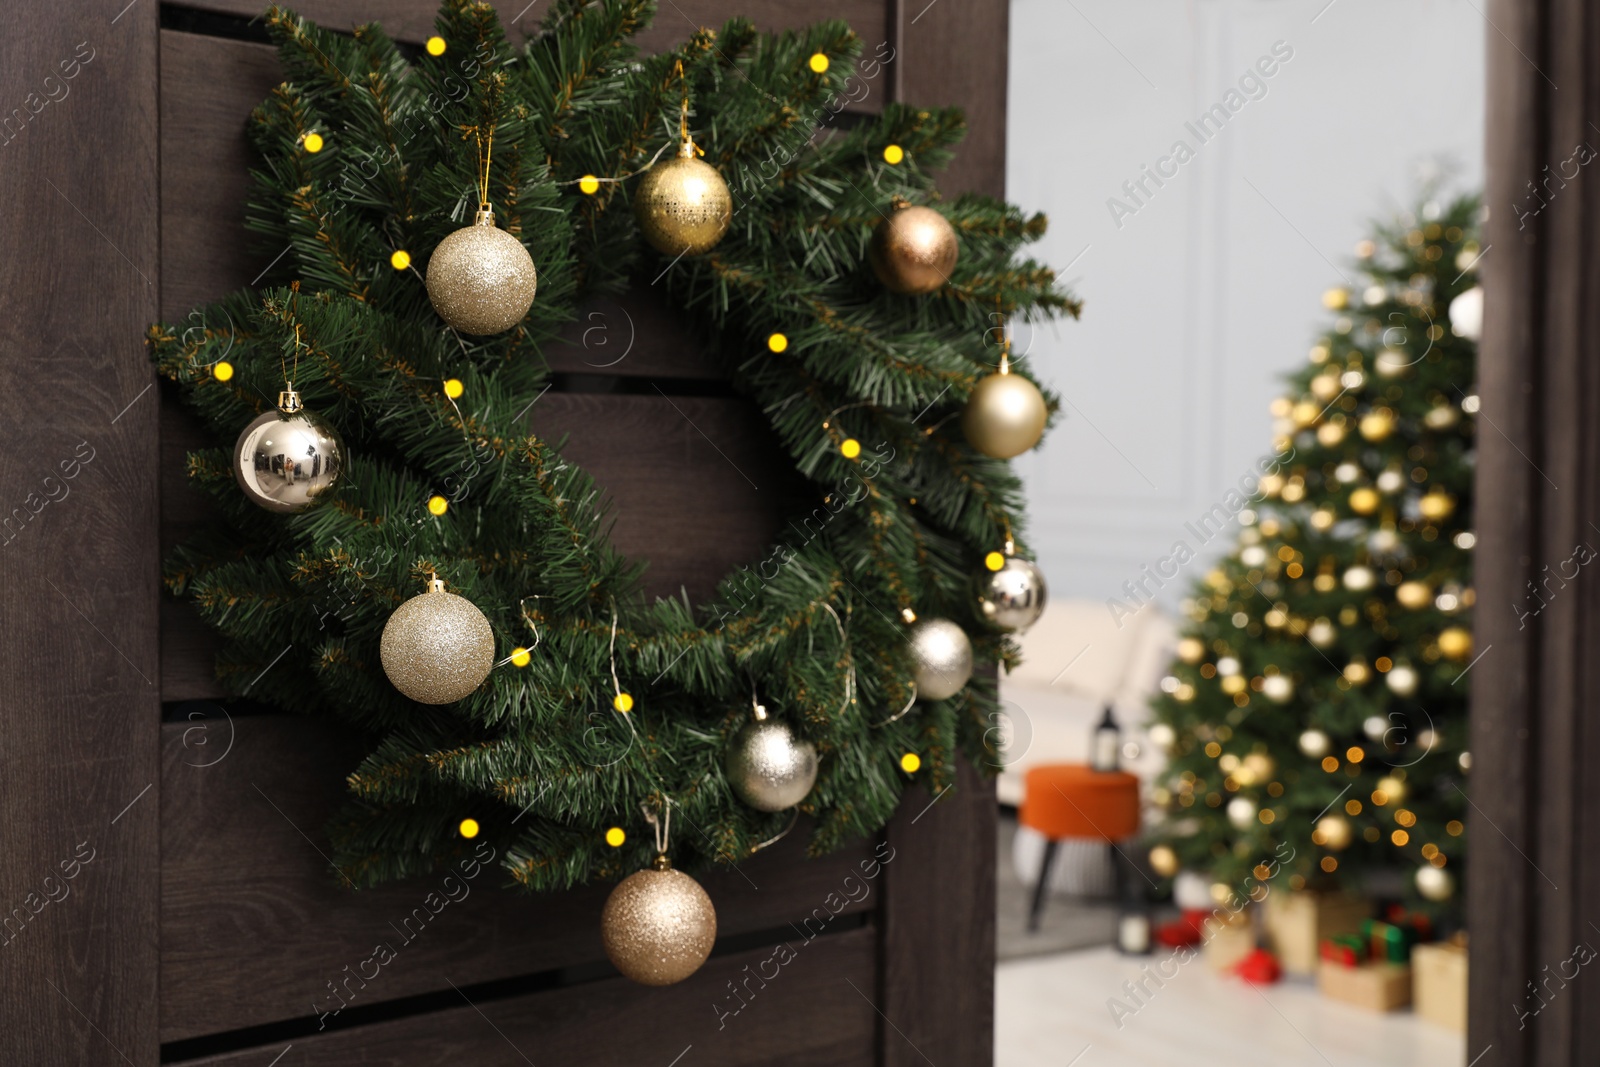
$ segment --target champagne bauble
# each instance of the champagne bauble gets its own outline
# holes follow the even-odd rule
[[[903,295],[919,295],[934,292],[945,285],[956,265],[959,253],[959,243],[954,229],[944,216],[930,208],[911,205],[897,199],[889,214],[877,224],[870,239],[868,254],[873,271],[886,288]]]
[[[536,295],[537,273],[531,255],[517,238],[496,225],[493,210],[484,206],[477,211],[474,225],[454,231],[441,241],[428,261],[426,284],[429,298],[440,317],[453,328],[472,335],[490,335],[508,330],[521,322]]]
[[[757,707],[755,719],[740,729],[726,755],[725,769],[730,785],[742,801],[761,812],[779,812],[793,807],[805,799],[815,784],[819,765],[818,754],[813,744],[795,735],[788,725],[770,720],[764,709]]]
[[[1009,371],[1003,362],[1000,372],[981,378],[969,398],[962,416],[962,427],[967,440],[979,451],[992,458],[1007,459],[1015,457],[1037,445],[1042,436],[1048,416],[1048,408],[1041,392],[1029,379]]]
[[[1004,556],[999,570],[983,569],[978,578],[978,607],[984,619],[998,629],[1010,632],[1022,631],[1032,626],[1044,611],[1047,601],[1047,584],[1041,571],[1034,562],[1015,556]]]
[[[327,499],[339,482],[344,472],[344,445],[338,432],[322,418],[303,409],[298,395],[291,387],[280,394],[278,410],[266,412],[251,422],[238,437],[233,454],[233,467],[237,482],[251,502],[269,510],[284,513],[302,512]]]
[[[1418,893],[1429,901],[1438,902],[1446,901],[1454,895],[1455,887],[1454,877],[1446,870],[1431,866],[1426,866],[1418,869],[1414,879]]]
[[[1325,848],[1336,851],[1342,850],[1349,846],[1353,837],[1352,826],[1343,814],[1328,814],[1317,820],[1312,837],[1313,842]]]
[[[605,903],[601,928],[604,949],[611,962],[626,977],[645,986],[666,986],[690,977],[703,965],[715,942],[717,925],[715,910],[708,895],[695,879],[673,868],[665,855],[660,855],[652,867],[632,874],[615,887]]]
[[[964,630],[954,622],[940,618],[930,618],[913,623],[908,637],[918,697],[925,700],[940,700],[953,696],[963,688],[971,677],[974,663],[972,646]]]
[[[444,582],[434,578],[429,590],[404,602],[387,620],[380,642],[381,665],[392,684],[406,696],[424,704],[443,704],[460,700],[475,691],[492,670],[495,644],[493,631],[486,617],[469,599],[444,591]]]
[[[1476,342],[1481,339],[1484,308],[1484,289],[1480,286],[1476,286],[1457,295],[1450,303],[1448,315],[1454,334]]]
[[[645,173],[633,198],[634,211],[642,234],[656,250],[668,256],[697,255],[708,251],[722,239],[731,221],[732,199],[727,185],[715,167],[697,158],[692,140],[684,139],[675,157],[658,162]]]

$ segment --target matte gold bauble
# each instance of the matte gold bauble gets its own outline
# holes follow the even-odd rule
[[[1176,875],[1180,866],[1178,858],[1175,852],[1169,845],[1157,845],[1150,850],[1149,857],[1150,866],[1157,875],[1164,878],[1169,878]]]
[[[327,499],[342,478],[344,463],[344,445],[338,432],[322,418],[301,408],[299,396],[291,388],[280,394],[279,410],[266,412],[251,422],[241,433],[232,452],[235,478],[249,500],[268,510],[283,513],[300,513]]]
[[[1450,627],[1440,633],[1437,640],[1440,653],[1450,659],[1460,661],[1469,657],[1473,648],[1472,636],[1468,630],[1460,627]]]
[[[1349,504],[1352,511],[1359,515],[1370,515],[1377,509],[1380,503],[1380,497],[1376,490],[1366,487],[1360,487],[1351,492],[1349,499]]]
[[[959,243],[954,229],[944,216],[930,208],[910,205],[898,200],[891,213],[876,225],[869,246],[869,261],[880,282],[891,291],[905,295],[916,295],[934,292],[946,284],[956,265],[959,253]]]
[[[1422,497],[1419,502],[1419,511],[1422,516],[1430,521],[1439,521],[1449,516],[1455,507],[1454,500],[1446,493],[1441,490],[1433,490]]]
[[[601,926],[604,949],[612,964],[628,978],[643,985],[666,986],[688,978],[702,966],[714,944],[717,926],[715,910],[708,895],[695,879],[672,868],[666,856],[659,856],[654,867],[631,874],[613,889],[604,907]]]
[[[537,273],[529,252],[515,236],[496,226],[493,211],[486,207],[478,210],[474,225],[456,230],[439,243],[428,263],[426,284],[430,301],[441,318],[457,330],[479,336],[500,333],[521,322],[536,295]]]
[[[1341,814],[1330,814],[1322,817],[1316,822],[1312,837],[1313,842],[1320,846],[1331,850],[1338,851],[1348,847],[1352,840],[1353,834],[1350,822]]]
[[[435,578],[429,591],[407,600],[388,618],[380,642],[380,657],[384,671],[393,685],[409,698],[425,704],[441,704],[455,702],[475,692],[494,666],[494,633],[484,614],[468,599],[444,591],[444,582]]]
[[[1430,587],[1424,582],[1416,580],[1411,580],[1401,583],[1395,590],[1395,598],[1403,607],[1413,610],[1420,610],[1429,606],[1433,599]]]
[[[788,725],[767,719],[765,709],[758,709],[755,721],[747,723],[734,738],[725,758],[725,772],[734,791],[746,804],[760,811],[779,812],[796,806],[808,796],[818,776],[818,754],[813,744],[795,735]]]
[[[918,698],[925,700],[941,700],[953,696],[967,684],[973,669],[973,650],[965,632],[957,623],[941,618],[930,618],[916,622],[911,628],[908,638]]]
[[[658,251],[668,256],[697,255],[708,251],[722,239],[731,221],[732,201],[728,187],[716,168],[695,157],[693,141],[684,140],[677,156],[657,163],[644,174],[633,200],[634,211],[643,236]]]
[[[992,458],[1010,459],[1034,447],[1041,438],[1048,415],[1045,401],[1037,386],[1020,375],[1004,370],[980,379],[970,396],[962,417],[963,431],[969,442],[979,451]]]

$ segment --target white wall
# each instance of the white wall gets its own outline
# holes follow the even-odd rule
[[[1481,185],[1485,34],[1494,32],[1467,0],[1231,0],[1012,0],[1007,198],[1050,216],[1050,233],[1035,249],[1087,301],[1083,321],[1040,330],[1031,338],[1033,369],[1063,395],[1065,418],[1039,450],[1018,460],[1030,494],[1032,540],[1056,597],[1107,598],[1158,558],[1270,448],[1269,401],[1279,393],[1281,375],[1302,365],[1322,318],[1320,294],[1341,280],[1368,218],[1410,205],[1422,177],[1442,167],[1468,189]],[[1205,144],[1186,128],[1280,40],[1294,52]],[[1180,137],[1197,151],[1119,227],[1106,204],[1128,181],[1169,153]],[[1162,593],[1173,604],[1204,564],[1189,565]],[[1231,531],[1207,546],[1214,555],[1232,543]]]

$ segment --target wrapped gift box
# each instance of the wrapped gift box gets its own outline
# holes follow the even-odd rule
[[[1414,1001],[1417,1015],[1436,1024],[1461,1033],[1466,1032],[1468,975],[1467,951],[1464,938],[1441,943],[1417,945],[1412,952],[1412,966],[1414,973]]]
[[[1268,945],[1277,956],[1284,970],[1290,974],[1311,975],[1317,974],[1321,942],[1335,935],[1356,933],[1371,914],[1371,904],[1363,899],[1337,892],[1275,891],[1265,901],[1265,920]]]
[[[1319,991],[1330,998],[1378,1012],[1389,1012],[1410,1004],[1412,996],[1412,971],[1411,966],[1381,962],[1369,962],[1350,967],[1341,963],[1323,961],[1317,971]]]
[[[1224,911],[1220,916],[1208,917],[1202,925],[1202,935],[1204,939],[1204,955],[1209,965],[1216,971],[1227,971],[1237,966],[1256,948],[1255,930],[1250,914],[1250,909],[1246,908],[1230,916]]]

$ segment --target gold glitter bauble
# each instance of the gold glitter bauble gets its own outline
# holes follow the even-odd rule
[[[1362,417],[1359,423],[1359,430],[1362,436],[1370,441],[1377,442],[1386,439],[1394,428],[1394,419],[1392,414],[1384,408],[1372,412]]]
[[[693,975],[706,960],[716,938],[716,915],[709,896],[694,878],[671,868],[665,857],[659,857],[655,867],[632,874],[613,889],[603,910],[601,934],[608,959],[628,978],[643,985],[666,986]]]
[[[474,225],[456,230],[439,243],[428,262],[426,284],[431,304],[442,319],[457,330],[479,336],[500,333],[521,322],[536,295],[537,272],[528,251],[516,237],[496,226],[492,209],[479,209]]]
[[[695,255],[708,251],[722,239],[731,221],[732,201],[728,187],[716,168],[695,157],[692,141],[684,141],[679,156],[656,163],[644,175],[632,201],[641,233],[656,250],[668,256]]]
[[[292,399],[293,411],[274,410],[260,415],[243,430],[232,453],[235,478],[252,504],[281,513],[303,512],[327,498],[341,480],[344,464],[344,445],[337,431],[322,418],[298,408],[298,397],[289,389],[279,400]]]
[[[1460,627],[1450,627],[1440,633],[1437,640],[1440,653],[1450,659],[1460,661],[1469,657],[1473,648],[1472,636],[1468,630]]]
[[[1349,498],[1349,503],[1351,510],[1360,515],[1368,515],[1374,512],[1380,504],[1380,498],[1376,490],[1366,487],[1361,487],[1352,491]]]
[[[915,623],[911,628],[908,639],[918,697],[924,700],[941,700],[953,696],[966,685],[972,674],[974,663],[973,651],[968,637],[959,625],[947,619],[929,618]]]
[[[795,735],[787,725],[762,719],[747,723],[735,737],[726,755],[725,770],[731,786],[740,799],[753,808],[766,812],[784,811],[800,803],[810,792],[818,775],[818,755],[813,744]]]
[[[954,229],[944,216],[930,208],[897,202],[890,215],[878,223],[873,232],[869,246],[869,261],[880,282],[888,289],[904,295],[930,294],[945,285],[956,265],[959,252],[959,243]]]
[[[427,704],[444,704],[459,700],[476,691],[493,666],[495,644],[493,631],[486,617],[469,599],[443,591],[443,581],[435,580],[430,590],[406,601],[389,617],[381,637],[380,654],[384,671],[393,685],[410,699]]]
[[[1149,857],[1149,862],[1152,869],[1159,877],[1168,878],[1175,876],[1179,869],[1180,864],[1176,852],[1168,845],[1157,845],[1150,850]]]
[[[969,442],[982,453],[993,458],[1010,459],[1035,446],[1041,438],[1048,415],[1045,399],[1033,382],[1017,374],[1008,372],[988,375],[978,382],[968,401],[962,417],[963,431]]]
[[[1322,817],[1316,823],[1312,838],[1314,843],[1329,850],[1339,851],[1349,846],[1353,838],[1353,831],[1350,823],[1343,815],[1331,814]]]

